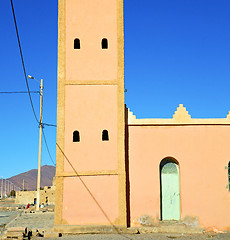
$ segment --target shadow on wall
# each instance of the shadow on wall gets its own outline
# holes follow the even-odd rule
[[[127,218],[127,227],[130,227],[131,223],[130,216],[130,187],[129,170],[129,137],[128,120],[128,107],[127,109],[125,105],[125,161],[126,179],[126,200]]]

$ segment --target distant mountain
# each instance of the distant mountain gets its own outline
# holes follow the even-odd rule
[[[21,188],[22,188],[23,180],[24,178],[24,189],[29,190],[36,190],[37,186],[37,169],[32,169],[32,170],[19,174],[7,179],[8,180],[15,184],[17,186]],[[42,189],[44,186],[52,186],[53,177],[55,176],[55,172],[56,168],[53,166],[47,165],[45,165],[41,167],[41,185]]]

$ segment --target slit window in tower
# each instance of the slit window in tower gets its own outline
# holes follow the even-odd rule
[[[75,40],[74,38],[74,49],[80,49],[80,39],[76,38]]]
[[[105,38],[103,38],[101,43],[102,47],[102,49],[108,49],[108,40]]]
[[[109,141],[109,135],[107,130],[103,130],[102,133],[102,141]]]
[[[73,134],[73,142],[80,142],[80,135],[79,131],[74,131]]]

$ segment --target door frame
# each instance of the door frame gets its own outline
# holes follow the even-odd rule
[[[163,221],[164,221],[163,219],[163,215],[162,213],[163,209],[162,204],[163,206],[162,201],[162,181],[161,172],[164,165],[168,163],[173,163],[177,165],[178,169],[179,173],[178,171],[179,177],[179,192],[180,196],[179,198],[180,204],[179,208],[180,214],[180,220],[181,218],[181,195],[180,178],[180,168],[179,163],[175,158],[171,157],[166,157],[162,159],[159,165],[159,169],[160,185],[160,220]]]

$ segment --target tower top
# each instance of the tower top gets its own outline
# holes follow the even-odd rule
[[[82,80],[80,81],[96,80],[113,81],[117,79],[118,73],[118,66],[119,56],[123,57],[123,52],[118,52],[119,48],[123,49],[123,23],[121,26],[120,21],[123,21],[123,8],[118,6],[124,2],[120,0],[69,0],[65,2],[66,10],[66,58],[66,79],[69,81]]]

